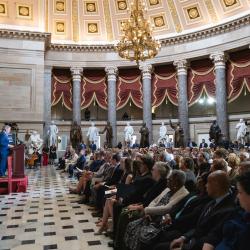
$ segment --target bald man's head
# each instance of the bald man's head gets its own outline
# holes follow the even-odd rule
[[[208,195],[213,198],[218,198],[222,196],[223,196],[229,192],[230,184],[230,183],[229,179],[227,175],[224,171],[219,170],[214,172],[213,172],[208,176],[207,189]]]

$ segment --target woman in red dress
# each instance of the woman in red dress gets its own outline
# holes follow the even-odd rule
[[[43,161],[42,162],[43,164],[41,165],[46,166],[48,165],[49,157],[49,150],[47,146],[45,145],[44,145],[42,151],[42,155]]]

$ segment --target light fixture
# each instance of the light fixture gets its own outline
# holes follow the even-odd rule
[[[198,102],[200,103],[198,104],[204,104],[205,100],[204,98],[200,98]]]
[[[131,61],[136,61],[137,63],[140,61],[144,61],[147,59],[153,58],[157,55],[159,50],[161,46],[160,42],[152,37],[152,31],[153,29],[150,23],[150,21],[145,19],[144,13],[146,10],[144,0],[132,0],[130,8],[131,8],[130,17],[128,20],[122,23],[121,28],[123,35],[121,39],[116,46],[116,50],[121,58],[128,59]]]
[[[207,103],[211,105],[215,103],[215,99],[211,97],[210,96],[207,100]]]

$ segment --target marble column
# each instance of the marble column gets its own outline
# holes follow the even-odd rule
[[[106,67],[105,70],[107,75],[108,89],[108,120],[110,123],[112,127],[113,131],[113,137],[112,144],[114,148],[117,144],[117,127],[116,108],[116,87],[117,75],[118,71],[117,67],[109,66],[110,67]]]
[[[223,135],[225,135],[227,139],[229,135],[228,119],[227,106],[227,98],[226,77],[226,57],[224,53],[225,52],[215,52],[217,53],[213,53],[210,55],[210,59],[213,60],[215,68],[215,73],[216,93],[216,113],[218,125],[220,126]]]
[[[182,60],[178,60],[174,61],[174,67],[175,65],[177,70],[178,84],[178,88],[179,92],[178,93],[178,116],[180,124],[184,131],[184,142],[186,146],[187,140],[190,136],[189,127],[188,106],[188,102],[187,83],[187,61],[183,59]]]
[[[145,63],[141,63],[139,67],[142,73],[143,94],[143,120],[146,124],[149,130],[149,144],[151,144],[153,139],[152,132],[152,97],[151,88],[152,69],[152,65],[147,64]]]
[[[45,143],[47,143],[47,138],[48,140],[47,134],[51,120],[51,103],[52,79],[52,67],[49,66],[45,66],[44,69],[44,121],[43,138]]]
[[[81,123],[81,79],[83,71],[83,68],[79,67],[73,67],[69,70],[71,70],[71,72],[73,80],[73,122],[77,122],[78,125],[82,124]]]

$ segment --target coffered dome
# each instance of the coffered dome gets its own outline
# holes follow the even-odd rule
[[[52,33],[52,42],[59,43],[96,44],[104,44],[111,43],[120,38],[121,34],[121,24],[128,18],[129,14],[127,9],[131,0],[24,0],[6,0],[0,2],[0,28],[16,29],[46,32]],[[148,9],[147,14],[148,18],[154,26],[154,35],[158,38],[163,38],[172,37],[215,26],[250,14],[250,0],[206,0],[202,1],[196,0],[144,0]]]

